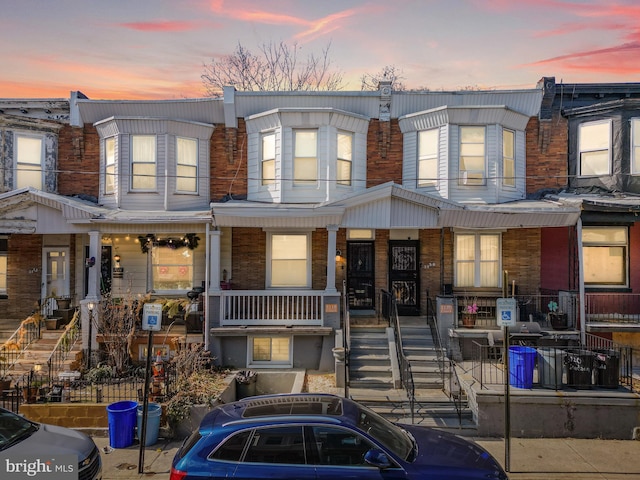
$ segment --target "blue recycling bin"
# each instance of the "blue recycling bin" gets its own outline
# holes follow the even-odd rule
[[[134,401],[118,401],[107,406],[108,421],[110,446],[113,448],[125,448],[131,446],[134,441],[136,422],[136,411],[138,403]]]
[[[512,386],[519,388],[525,388],[530,389],[533,385],[533,376],[537,354],[536,349],[524,346],[511,346],[509,349],[509,381]]]
[[[147,408],[147,420],[146,425],[144,446],[150,446],[156,443],[158,439],[162,410],[161,405],[156,403],[148,403]],[[141,435],[142,437],[142,424],[144,416],[144,405],[137,405],[137,425],[138,439],[142,442]]]

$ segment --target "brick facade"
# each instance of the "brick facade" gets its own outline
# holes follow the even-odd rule
[[[561,189],[567,186],[568,165],[567,161],[568,153],[568,124],[566,119],[556,112],[552,120],[540,120],[534,117],[530,119],[526,129],[526,152],[527,156],[526,175],[527,194],[529,195],[544,189]]]

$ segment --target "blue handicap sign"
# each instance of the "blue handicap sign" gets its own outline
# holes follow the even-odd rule
[[[504,323],[504,321],[509,322],[511,319],[511,311],[509,310],[503,310],[501,313],[501,319]]]
[[[154,315],[149,315],[148,318],[147,323],[150,325],[157,325],[158,319],[158,317]]]

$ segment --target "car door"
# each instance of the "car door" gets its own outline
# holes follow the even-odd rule
[[[354,480],[375,479],[392,480],[407,479],[405,471],[397,465],[384,470],[367,464],[364,459],[365,454],[372,448],[379,448],[357,432],[343,427],[326,425],[310,426],[312,442],[311,447],[316,449],[317,454],[309,458],[314,458],[318,480],[328,480],[345,479]]]
[[[314,466],[307,463],[306,443],[303,434],[303,427],[299,425],[287,425],[285,426],[269,426],[255,429],[244,454],[234,473],[233,478],[246,480],[253,479],[287,479],[316,480],[316,474]]]

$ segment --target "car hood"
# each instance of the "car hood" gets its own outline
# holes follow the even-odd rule
[[[411,465],[418,466],[433,466],[467,468],[493,471],[497,469],[502,473],[502,469],[494,458],[483,448],[473,442],[450,433],[430,428],[406,425],[400,426],[413,435],[418,445],[418,456]]]
[[[71,454],[77,454],[79,461],[87,457],[92,451],[95,445],[91,438],[85,434],[68,428],[45,424],[39,424],[39,429],[30,436],[6,449],[1,453],[21,453],[54,455]]]

